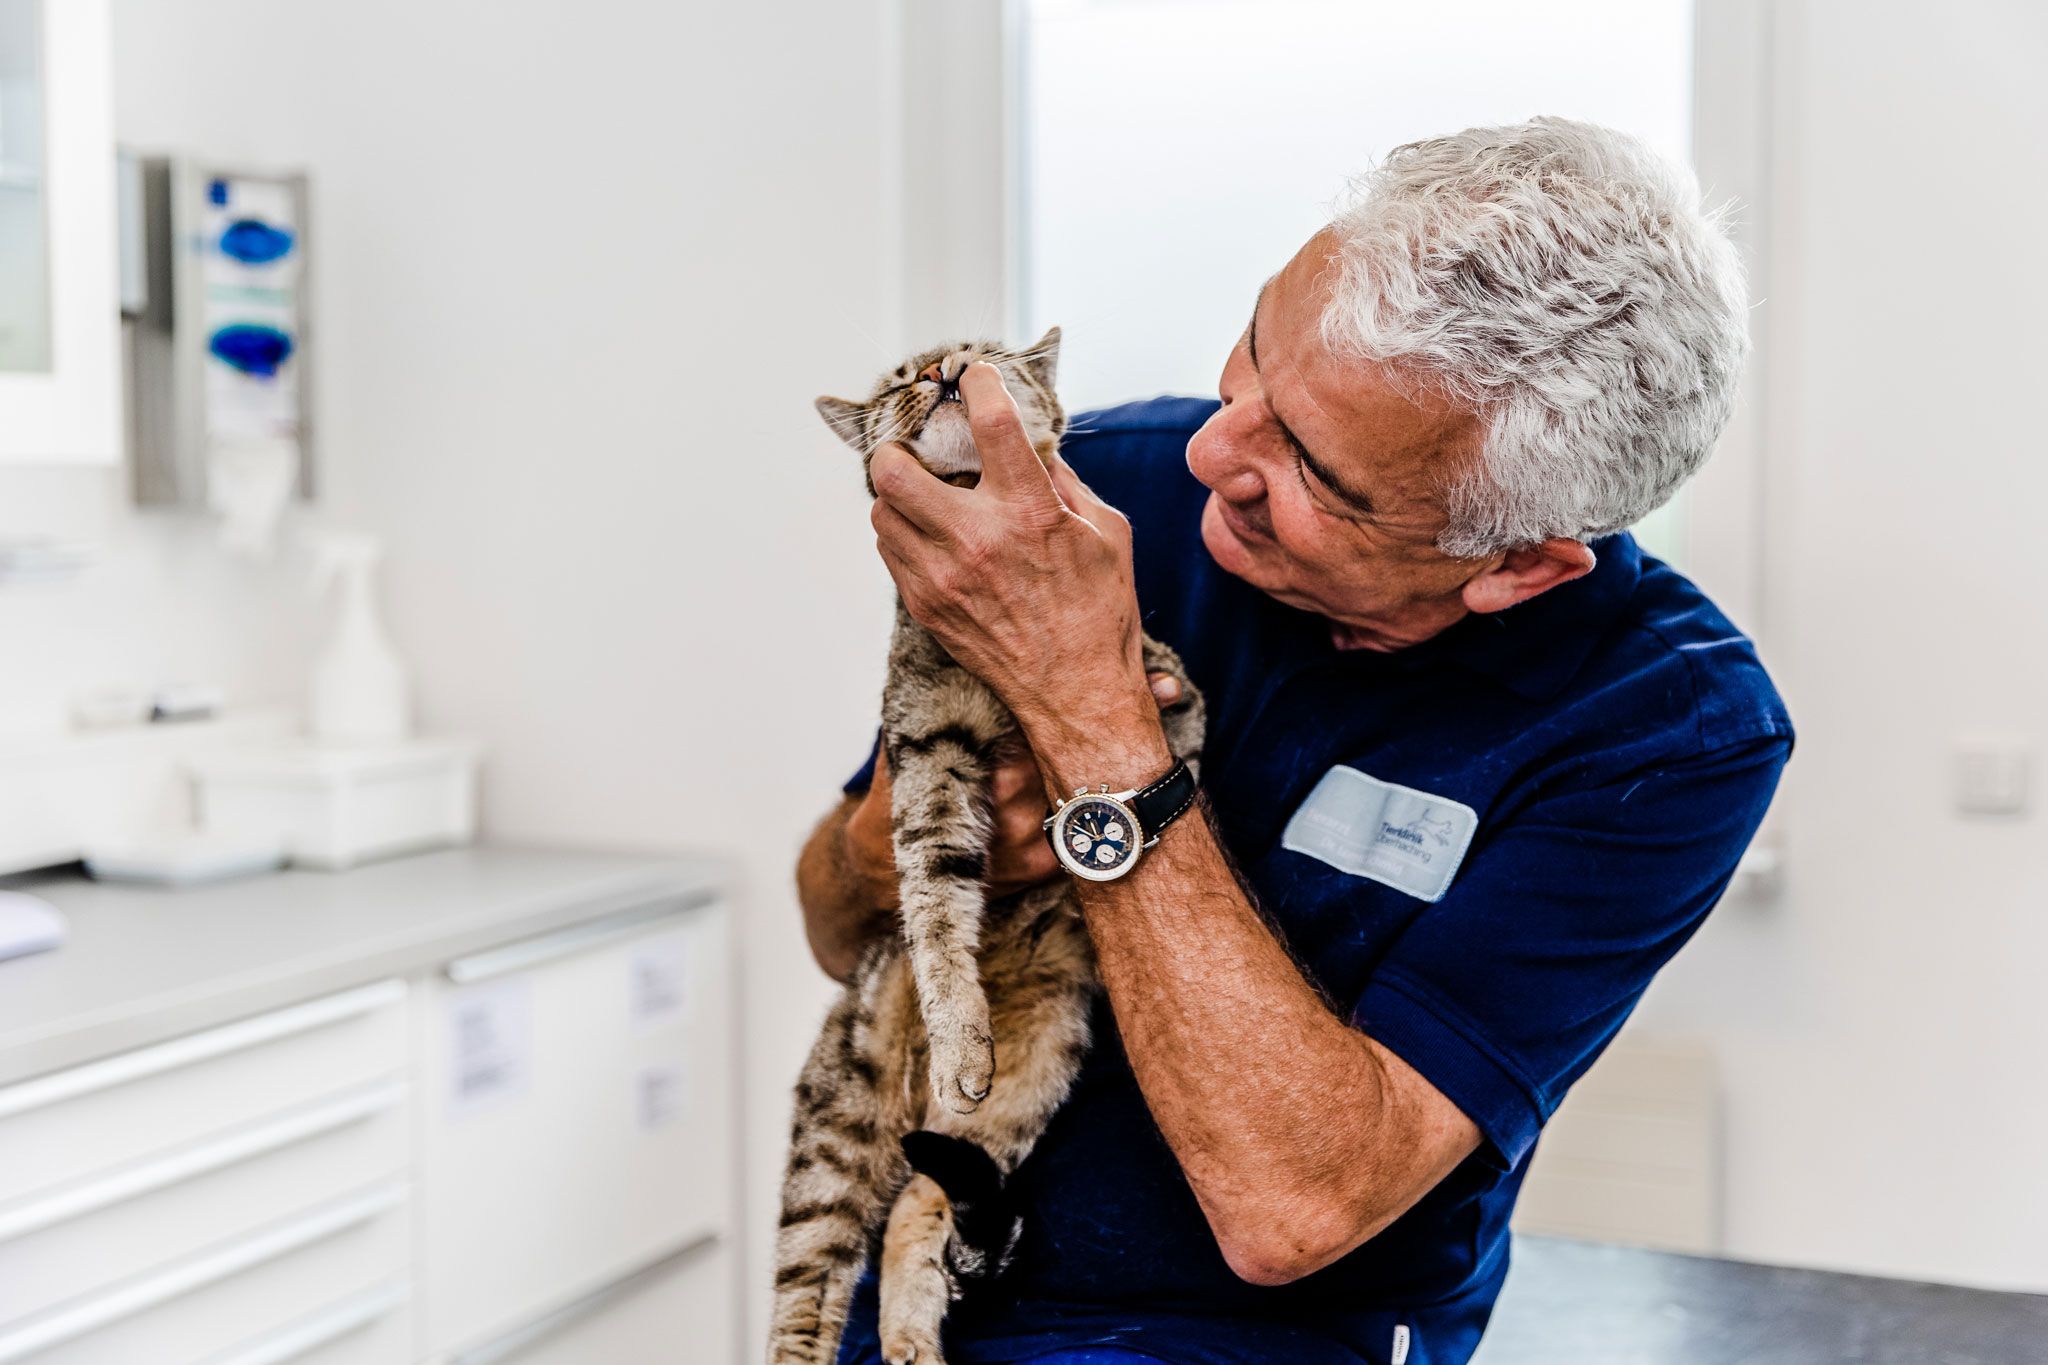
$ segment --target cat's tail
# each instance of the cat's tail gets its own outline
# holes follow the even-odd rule
[[[768,1359],[771,1365],[833,1365],[853,1294],[892,1194],[904,1176],[900,1159],[877,1129],[872,1067],[852,1064],[862,1053],[852,1035],[859,1008],[849,997],[830,1016],[797,1088],[795,1125],[782,1198]]]

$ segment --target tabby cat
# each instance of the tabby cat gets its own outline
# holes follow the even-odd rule
[[[941,1365],[941,1320],[964,1288],[1002,1271],[1022,1226],[1005,1201],[1005,1183],[1064,1099],[1090,1043],[1089,1015],[1096,984],[1093,951],[1070,883],[1063,879],[1024,890],[985,909],[985,879],[990,840],[988,778],[1016,723],[989,688],[959,666],[899,604],[884,691],[882,748],[892,778],[892,840],[900,883],[901,937],[885,936],[869,948],[827,1019],[799,1080],[781,1215],[770,1358],[772,1365],[829,1365],[835,1357],[853,1289],[880,1237],[880,1346],[891,1365]],[[972,341],[935,348],[885,374],[865,403],[822,397],[816,406],[829,425],[867,461],[882,443],[896,441],[947,482],[971,485],[981,473],[957,381],[976,360],[999,367],[1041,460],[1052,458],[1066,421],[1052,388],[1060,335],[1057,327],[1025,351]],[[1172,751],[1193,762],[1203,734],[1203,703],[1173,651],[1147,638],[1145,666],[1178,679],[1182,697],[1163,714]]]

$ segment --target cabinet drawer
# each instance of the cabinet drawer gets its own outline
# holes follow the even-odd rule
[[[423,995],[422,1088],[423,1309],[428,1353],[468,1350],[701,1237],[727,1231],[732,1191],[728,929],[720,906],[638,911],[457,963]]]
[[[403,1173],[409,1158],[409,1134],[402,1082],[385,1081],[105,1171],[0,1208],[0,1324],[5,1324],[255,1232],[267,1225]]]
[[[390,980],[0,1088],[0,1209],[19,1200],[403,1072],[408,1054],[403,983]]]
[[[202,1365],[412,1365],[409,1300],[410,1290],[405,1282],[392,1282],[350,1296],[220,1354],[207,1357]]]
[[[229,1358],[287,1332],[351,1296],[404,1281],[408,1249],[407,1189],[397,1182],[357,1192],[168,1265],[157,1268],[0,1329],[0,1365],[187,1365]]]
[[[517,1325],[506,1333],[447,1359],[446,1365],[677,1365],[684,1361],[709,1363],[731,1358],[733,1343],[731,1258],[718,1243],[707,1239],[675,1251],[547,1314]]]

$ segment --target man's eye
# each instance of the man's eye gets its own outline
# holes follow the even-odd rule
[[[1308,478],[1307,465],[1298,450],[1291,452],[1293,465],[1297,478],[1304,490],[1313,494],[1314,490]]]
[[[1359,507],[1331,492],[1319,489],[1311,480],[1309,466],[1299,447],[1295,445],[1291,452],[1297,479],[1321,511],[1338,518],[1356,522],[1370,521],[1372,514],[1368,509]]]

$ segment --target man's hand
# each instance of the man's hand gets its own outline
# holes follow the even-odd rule
[[[884,445],[869,467],[878,496],[872,512],[879,550],[912,617],[925,625],[957,661],[989,685],[1017,717],[1047,777],[1061,782],[1150,779],[1170,761],[1142,664],[1142,640],[1132,572],[1130,526],[1122,515],[1092,495],[1062,460],[1042,465],[996,369],[977,363],[959,381],[984,474],[975,489],[958,489],[932,476],[901,446]]]

